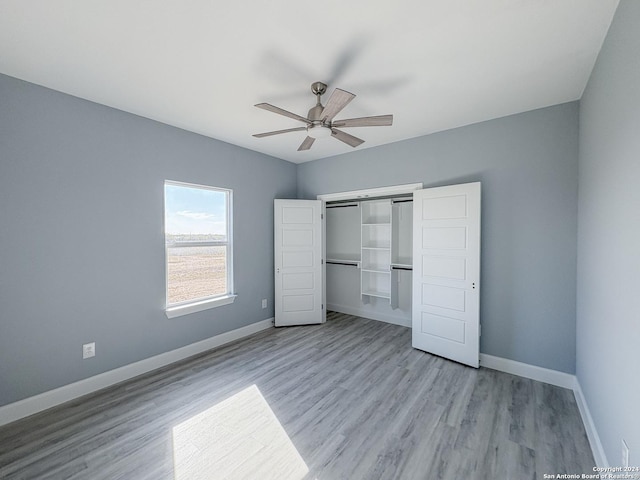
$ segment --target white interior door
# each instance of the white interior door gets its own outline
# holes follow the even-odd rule
[[[321,200],[284,200],[276,199],[274,203],[275,231],[275,326],[283,326],[323,323],[325,317],[322,296],[322,243]]]
[[[412,347],[478,368],[479,364],[479,292],[480,258],[480,216],[481,186],[478,182],[466,184],[420,190],[414,192],[413,213],[413,264]]]

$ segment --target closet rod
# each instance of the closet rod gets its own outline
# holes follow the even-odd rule
[[[400,203],[413,202],[413,198],[408,198],[410,199],[406,199],[392,200],[392,203]]]
[[[393,269],[400,270],[412,271],[412,267],[397,266],[391,265],[392,270]]]
[[[357,263],[351,262],[344,262],[327,260],[326,263],[327,264],[342,265],[349,266],[353,266],[357,267],[358,265]]]
[[[340,208],[351,207],[355,207],[359,206],[359,203],[350,203],[348,204],[328,204],[327,203],[326,208]]]
[[[340,200],[327,202],[325,207],[330,208],[343,205],[354,205],[354,201],[356,205],[361,202],[373,201],[378,200],[390,199],[394,202],[407,201],[413,201],[413,194],[402,194],[398,195],[392,195],[373,197],[367,197],[357,198],[346,200]]]

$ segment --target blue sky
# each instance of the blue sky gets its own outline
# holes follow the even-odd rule
[[[226,234],[226,222],[225,193],[207,189],[165,184],[165,232],[172,234]]]

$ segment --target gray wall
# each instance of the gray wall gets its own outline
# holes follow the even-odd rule
[[[580,105],[578,270],[577,321],[577,375],[610,464],[620,465],[622,437],[627,441],[631,452],[630,465],[640,465],[640,417],[637,412],[640,400],[640,314],[636,301],[640,276],[640,135],[640,1],[624,0],[620,3]]]
[[[480,181],[483,187],[482,222],[481,352],[569,373],[575,372],[575,317],[578,127],[578,104],[573,102],[370,149],[303,164],[298,169],[298,198],[313,198],[319,194],[423,181],[425,187]]]
[[[11,402],[271,317],[273,309],[261,310],[261,298],[273,299],[273,198],[296,198],[296,165],[4,76],[0,77],[0,406]],[[164,313],[165,284],[163,222],[163,181],[167,179],[225,187],[234,189],[235,285],[239,298],[231,305],[169,320]],[[95,340],[97,357],[82,361],[81,344]]]
[[[301,165],[296,165],[0,75],[0,405],[6,404],[273,316],[273,309],[261,310],[260,298],[273,298],[272,257],[272,198],[295,197],[313,198],[316,194],[422,181],[427,186],[483,181],[482,352],[572,373],[575,367],[575,292],[577,193],[577,103],[570,103]],[[167,179],[234,188],[235,282],[239,296],[235,304],[170,320],[164,316],[163,180]],[[82,361],[81,344],[96,340],[97,357]]]

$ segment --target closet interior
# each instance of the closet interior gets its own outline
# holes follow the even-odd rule
[[[411,326],[412,250],[413,196],[392,197],[352,201],[326,202],[326,296],[328,309],[407,326]]]

